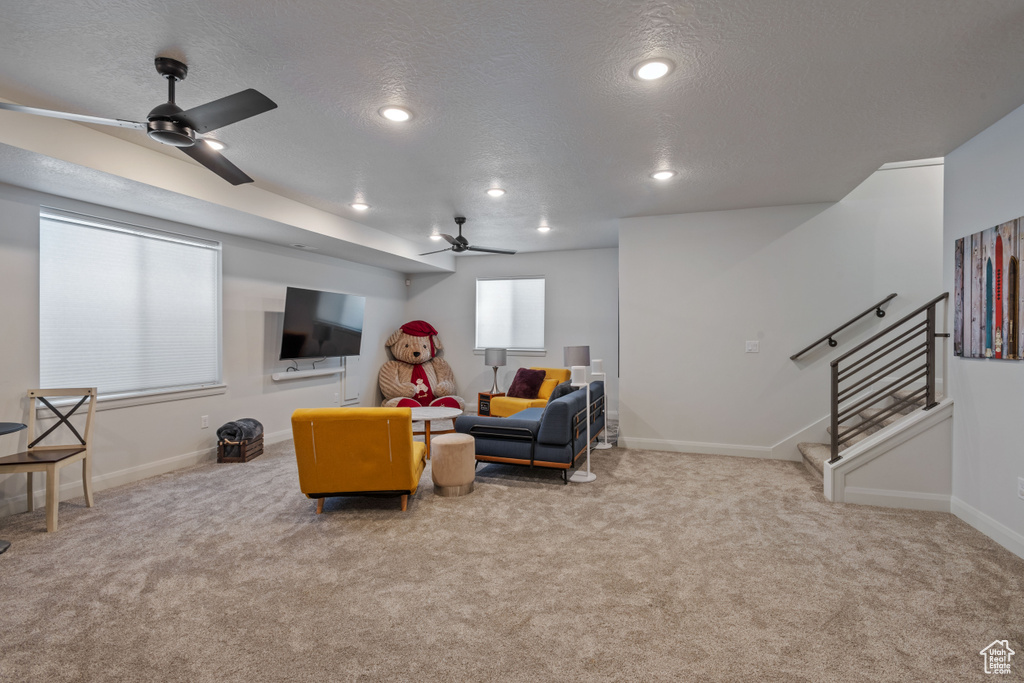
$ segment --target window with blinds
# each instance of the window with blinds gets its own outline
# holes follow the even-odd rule
[[[43,209],[40,215],[40,381],[43,388],[96,386],[104,397],[141,395],[218,385],[221,380],[220,341],[221,244],[196,238]]]
[[[476,284],[476,349],[503,348],[515,350],[544,350],[545,279],[540,277],[492,279],[478,278]]]

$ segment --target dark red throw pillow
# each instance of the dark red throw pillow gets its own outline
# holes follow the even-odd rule
[[[533,370],[525,368],[520,368],[517,372],[507,392],[507,396],[528,399],[536,399],[546,374],[544,370]]]

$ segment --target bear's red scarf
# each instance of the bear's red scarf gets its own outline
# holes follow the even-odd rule
[[[424,387],[412,398],[424,406],[429,406],[435,397],[426,372],[422,365],[415,365],[412,372],[411,383],[419,387]]]

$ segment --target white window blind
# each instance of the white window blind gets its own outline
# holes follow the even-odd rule
[[[40,381],[42,387],[98,387],[101,395],[132,395],[220,384],[220,295],[221,264],[220,243],[45,210],[40,214]]]
[[[499,348],[529,350],[543,350],[544,346],[545,278],[521,278],[487,279],[479,278],[477,282],[476,299],[476,348]]]

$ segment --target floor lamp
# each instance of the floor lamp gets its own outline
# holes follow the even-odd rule
[[[591,438],[590,431],[590,391],[587,379],[587,368],[590,364],[590,346],[564,347],[564,365],[571,368],[571,386],[577,388],[586,387],[586,418],[587,440],[586,444],[587,454],[585,472],[577,470],[568,480],[578,483],[586,483],[596,481],[596,474],[592,473],[590,467]]]
[[[608,428],[608,417],[607,402],[608,390],[606,380],[606,374],[603,369],[603,359],[593,359],[591,377],[595,379],[599,379],[605,384],[604,391],[604,401],[605,423],[601,441],[595,444],[594,448],[600,450],[608,449],[612,448],[612,444],[608,442],[607,438]]]

